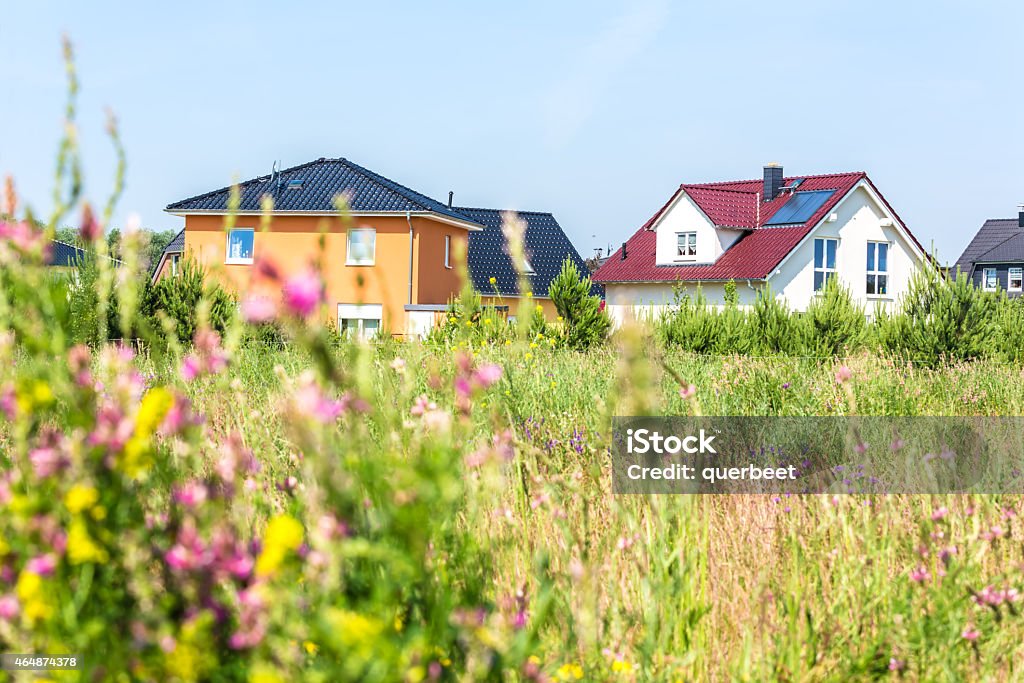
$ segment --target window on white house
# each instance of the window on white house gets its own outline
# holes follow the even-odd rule
[[[1024,268],[1020,267],[1010,267],[1008,273],[1008,291],[1017,292],[1022,291],[1022,285],[1024,285]]]
[[[983,271],[983,288],[988,291],[993,291],[997,289],[998,285],[998,281],[997,270],[994,268],[985,268]]]
[[[815,238],[814,243],[814,268],[813,279],[814,291],[819,291],[824,288],[829,279],[836,275],[836,255],[838,240],[833,238]]]
[[[249,264],[253,263],[254,236],[254,229],[250,228],[234,228],[229,231],[227,235],[226,252],[225,264]]]
[[[382,304],[338,304],[338,329],[343,337],[358,339],[371,339],[379,333],[381,327],[382,311]]]
[[[683,232],[677,234],[677,258],[682,259],[695,258],[697,253],[696,248],[696,232]]]
[[[372,228],[355,228],[347,231],[347,242],[346,265],[375,265],[375,243],[376,231]]]
[[[446,234],[444,245],[444,266],[447,268],[451,268],[451,236]]]
[[[523,265],[523,269],[525,273],[530,274],[534,274],[535,270],[529,260],[524,255]]]
[[[867,242],[867,259],[866,294],[871,295],[888,295],[887,283],[888,267],[888,252],[889,244],[885,242]]]

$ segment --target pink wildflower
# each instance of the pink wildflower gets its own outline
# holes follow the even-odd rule
[[[83,206],[82,215],[79,231],[80,235],[84,242],[88,244],[93,242],[101,237],[102,231],[99,224],[96,220],[90,205],[86,202]]]
[[[175,493],[174,497],[177,502],[185,507],[192,508],[198,507],[207,500],[208,494],[208,490],[204,484],[197,482],[188,482],[179,487]]]
[[[247,322],[255,324],[264,323],[274,319],[277,314],[277,303],[269,297],[253,295],[249,295],[241,302],[241,310],[242,316]]]
[[[184,381],[189,382],[193,381],[199,374],[201,369],[201,361],[197,356],[190,354],[183,359],[181,367],[181,375]]]
[[[852,375],[850,368],[844,365],[842,366],[836,371],[835,376],[836,381],[840,384],[843,384],[847,382],[851,379]]]
[[[980,633],[977,629],[970,625],[968,625],[961,633],[962,638],[972,643],[976,641],[979,637]]]
[[[501,379],[503,372],[502,367],[496,364],[484,364],[477,369],[475,375],[476,383],[481,387],[485,389],[491,386]]]
[[[401,358],[396,358],[391,362],[390,366],[396,373],[400,374],[404,374],[406,367],[406,361]]]
[[[26,571],[45,577],[52,575],[56,569],[57,559],[55,555],[51,553],[46,554],[34,557],[27,562],[25,567]]]
[[[920,565],[911,571],[910,578],[916,583],[923,583],[931,576],[924,565]]]
[[[0,619],[9,622],[14,620],[19,613],[19,604],[17,598],[12,594],[0,595]]]
[[[321,302],[323,295],[323,284],[318,274],[311,270],[307,270],[290,277],[284,284],[284,301],[286,306],[295,314],[301,317],[307,317],[313,313]]]
[[[932,521],[937,521],[941,520],[947,516],[949,511],[944,505],[934,511],[931,516]]]
[[[695,385],[691,384],[687,386],[679,389],[679,394],[682,399],[686,400],[696,395],[697,390]]]

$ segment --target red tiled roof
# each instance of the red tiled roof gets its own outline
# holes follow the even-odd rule
[[[764,225],[789,198],[788,192],[768,202],[759,202],[764,181],[756,180],[703,184],[683,184],[670,200],[626,242],[627,259],[621,259],[621,249],[615,252],[592,276],[593,282],[650,282],[745,279],[764,279],[849,192],[859,182],[868,178],[863,172],[784,178],[784,184],[788,186],[795,180],[803,180],[797,191],[835,190],[834,194],[803,224],[776,227]],[[718,227],[742,228],[749,230],[713,264],[655,265],[656,234],[652,228],[680,192],[685,192]]]

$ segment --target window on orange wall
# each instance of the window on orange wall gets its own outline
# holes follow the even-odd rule
[[[447,268],[451,268],[451,235],[445,235],[444,252],[444,266]]]
[[[347,245],[346,264],[359,266],[374,265],[375,261],[375,242],[376,232],[374,228],[354,228],[347,231]]]
[[[234,228],[229,231],[226,237],[226,253],[225,264],[253,264],[254,240],[254,228]]]

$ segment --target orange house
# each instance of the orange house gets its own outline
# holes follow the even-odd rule
[[[504,211],[456,206],[441,203],[344,159],[321,159],[240,183],[238,208],[229,212],[230,188],[223,188],[168,205],[167,212],[185,218],[185,228],[165,250],[152,279],[177,274],[181,257],[192,257],[237,293],[275,296],[255,274],[254,262],[266,257],[286,275],[316,265],[324,277],[328,305],[340,331],[366,337],[385,332],[400,336],[425,336],[441,318],[449,302],[463,287],[455,259],[466,257],[471,284],[491,303],[507,306],[513,314],[524,294],[541,307],[550,320],[557,316],[547,288],[567,257],[575,262],[580,273],[586,273],[585,264],[550,213],[524,212],[518,214],[524,226],[525,262],[514,266],[502,228]],[[517,269],[525,270],[531,291],[519,293]],[[337,197],[345,196],[349,213],[343,221],[336,204]],[[262,209],[268,199],[273,202],[269,214]],[[235,218],[230,228],[226,225],[229,215]]]
[[[154,280],[176,272],[181,256],[192,257],[235,292],[272,296],[280,294],[262,289],[254,275],[254,262],[263,257],[273,262],[285,275],[316,265],[324,277],[326,300],[340,331],[366,337],[380,333],[424,335],[462,285],[455,262],[456,254],[467,254],[468,234],[484,227],[438,202],[344,159],[321,159],[241,183],[238,209],[229,212],[230,187],[169,204],[165,211],[185,218],[184,231],[166,250],[154,274]],[[349,210],[345,221],[338,212],[336,198],[345,195]],[[268,196],[274,207],[265,220],[262,206]],[[234,225],[226,230],[228,214],[234,214]]]

